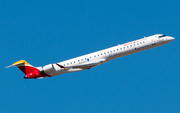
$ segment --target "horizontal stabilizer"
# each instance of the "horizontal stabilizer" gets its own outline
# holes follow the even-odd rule
[[[8,66],[4,67],[7,68],[14,66],[12,65]]]
[[[21,61],[18,61],[9,66],[5,67],[6,68],[12,67],[13,65],[13,67],[16,66],[18,67],[23,65],[32,66],[24,60],[19,60]]]

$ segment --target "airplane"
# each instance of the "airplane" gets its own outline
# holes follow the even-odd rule
[[[11,65],[6,67],[7,68],[12,66],[16,66],[25,74],[24,79],[35,79],[49,77],[53,77],[62,74],[67,73],[76,72],[92,68],[105,63],[111,60],[128,55],[135,53],[153,48],[159,46],[166,44],[174,40],[176,38],[169,36],[168,36],[161,34],[156,34],[154,35],[133,41],[122,44],[119,44],[116,46],[102,50],[88,54],[78,57],[68,60],[63,61],[58,63],[49,64],[42,67],[35,67],[31,65],[24,60],[22,60],[18,61]]]

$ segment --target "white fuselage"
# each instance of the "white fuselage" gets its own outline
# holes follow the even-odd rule
[[[170,42],[175,39],[173,37],[167,36],[160,34],[156,34],[158,35],[148,36],[150,37],[145,37],[141,39],[133,41],[119,45],[109,48],[95,52],[78,57],[72,59],[57,63],[53,64],[49,64],[49,65],[53,65],[53,70],[48,72],[48,71],[44,73],[47,73],[49,75],[54,76],[59,75],[64,73],[75,72],[91,68],[107,62],[113,59],[128,55],[134,53],[149,49],[162,45],[166,44]],[[58,64],[65,67],[66,68],[60,68],[58,65]],[[42,69],[46,67],[45,65]]]

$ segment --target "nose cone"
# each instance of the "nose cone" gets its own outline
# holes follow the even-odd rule
[[[170,37],[170,39],[172,42],[175,38],[174,37]]]
[[[176,38],[172,37],[167,37],[167,41],[171,42],[172,41]]]

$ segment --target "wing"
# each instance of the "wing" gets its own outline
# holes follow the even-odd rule
[[[89,69],[93,67],[97,66],[107,61],[105,60],[107,59],[97,59],[99,60],[89,61],[76,65],[72,66],[66,66],[66,67],[61,65],[57,63],[56,63],[60,68],[64,68],[64,70],[69,69],[80,69],[84,70],[85,69]]]

